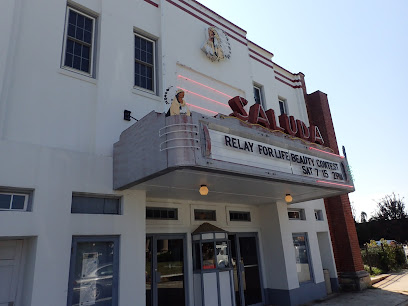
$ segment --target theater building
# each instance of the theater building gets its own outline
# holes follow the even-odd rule
[[[0,260],[0,305],[123,305],[296,305],[324,297],[340,288],[363,289],[370,279],[364,272],[347,194],[355,190],[346,157],[339,154],[327,97],[322,91],[307,94],[304,74],[290,72],[273,61],[273,54],[246,38],[246,31],[194,0],[155,0],[111,1],[51,1],[3,0],[0,4]]]

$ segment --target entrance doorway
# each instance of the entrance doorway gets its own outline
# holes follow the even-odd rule
[[[234,283],[236,306],[258,305],[263,305],[263,299],[262,284],[260,276],[260,271],[258,245],[257,235],[254,233],[241,233],[237,234],[232,234],[227,236],[231,243],[231,255],[234,273]]]
[[[157,306],[168,305],[181,306],[186,305],[186,282],[185,264],[186,254],[186,240],[184,235],[147,235],[146,240],[146,306]]]
[[[14,305],[16,299],[19,280],[19,274],[21,263],[21,259],[23,240],[6,240],[4,241],[0,241],[0,282],[1,286],[0,291],[0,306]]]

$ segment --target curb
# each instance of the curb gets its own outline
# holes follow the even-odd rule
[[[300,304],[303,306],[310,306],[325,302],[332,299],[337,297],[341,295],[341,293],[339,292],[334,292],[320,299],[317,299],[312,301],[305,304]]]
[[[371,279],[371,285],[373,285],[389,277],[391,275],[387,274],[389,275],[385,275],[379,276],[373,279]]]

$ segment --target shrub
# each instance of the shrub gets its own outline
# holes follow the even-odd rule
[[[402,268],[406,264],[405,259],[405,254],[403,249],[401,246],[388,244],[384,239],[381,239],[381,246],[378,246],[376,242],[372,240],[369,244],[367,244],[365,249],[362,250],[362,257],[364,264],[372,267],[376,267],[385,272],[398,270]]]
[[[384,273],[383,270],[380,269],[376,267],[372,267],[370,272],[370,267],[368,265],[364,265],[364,270],[368,272],[369,273],[371,274],[369,275],[379,275]]]

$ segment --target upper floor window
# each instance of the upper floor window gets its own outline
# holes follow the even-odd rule
[[[264,106],[263,102],[262,93],[262,87],[258,86],[256,86],[254,85],[253,87],[255,103],[257,104],[261,104],[259,105]]]
[[[285,99],[281,98],[279,98],[279,103],[280,115],[287,114],[288,114],[287,110],[286,101]]]
[[[73,195],[72,198],[71,213],[86,214],[120,214],[121,212],[120,199],[116,197],[103,197],[89,196]]]
[[[26,211],[28,206],[28,194],[10,193],[0,193],[0,210],[24,211]]]
[[[134,85],[155,92],[155,72],[154,74],[155,66],[155,43],[154,41],[135,33],[135,66],[134,72],[135,74]]]
[[[93,51],[95,43],[95,18],[89,15],[79,11],[71,7],[67,7],[66,20],[62,66],[93,77]]]

